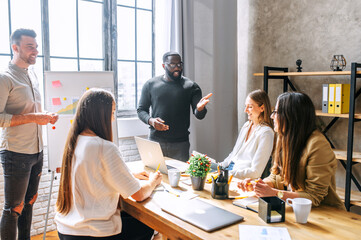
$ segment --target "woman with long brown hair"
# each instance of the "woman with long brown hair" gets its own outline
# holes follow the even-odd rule
[[[282,94],[278,97],[275,109],[271,116],[274,121],[274,129],[277,134],[277,138],[276,147],[274,153],[274,162],[270,176],[262,180],[248,184],[252,179],[246,179],[238,183],[238,187],[245,191],[254,191],[258,197],[269,196],[277,196],[284,200],[288,198],[309,198],[315,207],[321,204],[330,205],[338,208],[345,209],[343,204],[336,193],[335,178],[335,173],[337,165],[337,161],[329,143],[320,131],[316,127],[316,122],[315,109],[311,100],[306,94],[297,92],[288,92]]]
[[[68,136],[64,151],[58,199],[56,204],[57,212],[55,218],[60,239],[64,240],[83,239],[150,239],[154,231],[145,225],[117,209],[119,197],[127,198],[131,197],[137,201],[141,201],[147,198],[161,181],[162,177],[159,172],[149,175],[144,172],[136,174],[132,174],[123,160],[117,146],[112,143],[112,127],[111,123],[114,119],[115,103],[113,95],[109,92],[101,89],[89,89],[81,98],[78,104],[75,118]],[[141,185],[137,179],[149,179],[146,184]]]
[[[238,138],[232,152],[229,155],[223,162],[218,164],[224,168],[227,168],[233,176],[241,179],[248,178],[260,178],[270,158],[273,149],[274,135],[272,120],[270,119],[271,109],[269,97],[265,91],[261,90],[255,90],[247,95],[244,112],[248,114],[248,121],[243,126],[239,133]]]

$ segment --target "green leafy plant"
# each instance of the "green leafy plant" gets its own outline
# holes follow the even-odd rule
[[[191,175],[189,176],[198,177],[205,177],[210,170],[211,168],[211,162],[207,156],[207,155],[198,154],[194,155],[192,154],[187,163],[189,164],[189,169],[185,172]]]

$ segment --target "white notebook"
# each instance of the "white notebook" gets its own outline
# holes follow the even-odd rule
[[[246,197],[248,198],[238,199],[233,201],[233,204],[240,207],[256,212],[258,212],[258,207],[259,199],[256,197]]]

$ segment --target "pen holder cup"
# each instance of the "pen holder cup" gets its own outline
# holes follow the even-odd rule
[[[259,209],[258,213],[259,217],[267,223],[284,222],[285,220],[285,202],[281,199],[277,197],[260,197],[259,200]]]
[[[228,197],[229,188],[229,184],[226,182],[221,182],[217,183],[216,181],[212,179],[212,181],[211,194],[212,198],[217,199],[227,199]]]

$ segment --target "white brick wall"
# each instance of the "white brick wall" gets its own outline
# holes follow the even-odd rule
[[[47,209],[49,196],[50,187],[51,179],[51,172],[48,172],[48,158],[46,149],[44,149],[44,162],[41,180],[39,185],[38,198],[34,205],[33,217],[31,235],[38,235],[43,233],[44,229]],[[141,160],[133,137],[128,138],[123,138],[119,139],[119,147],[125,162]],[[54,179],[52,192],[50,204],[47,231],[52,231],[56,230],[56,225],[54,221],[55,211],[55,204],[57,199],[59,187],[60,174],[55,173],[55,179]],[[4,201],[4,181],[3,177],[0,177],[0,209],[3,209]],[[3,176],[3,171],[2,166],[0,170],[0,175]],[[0,211],[0,218],[2,214],[2,211]]]

